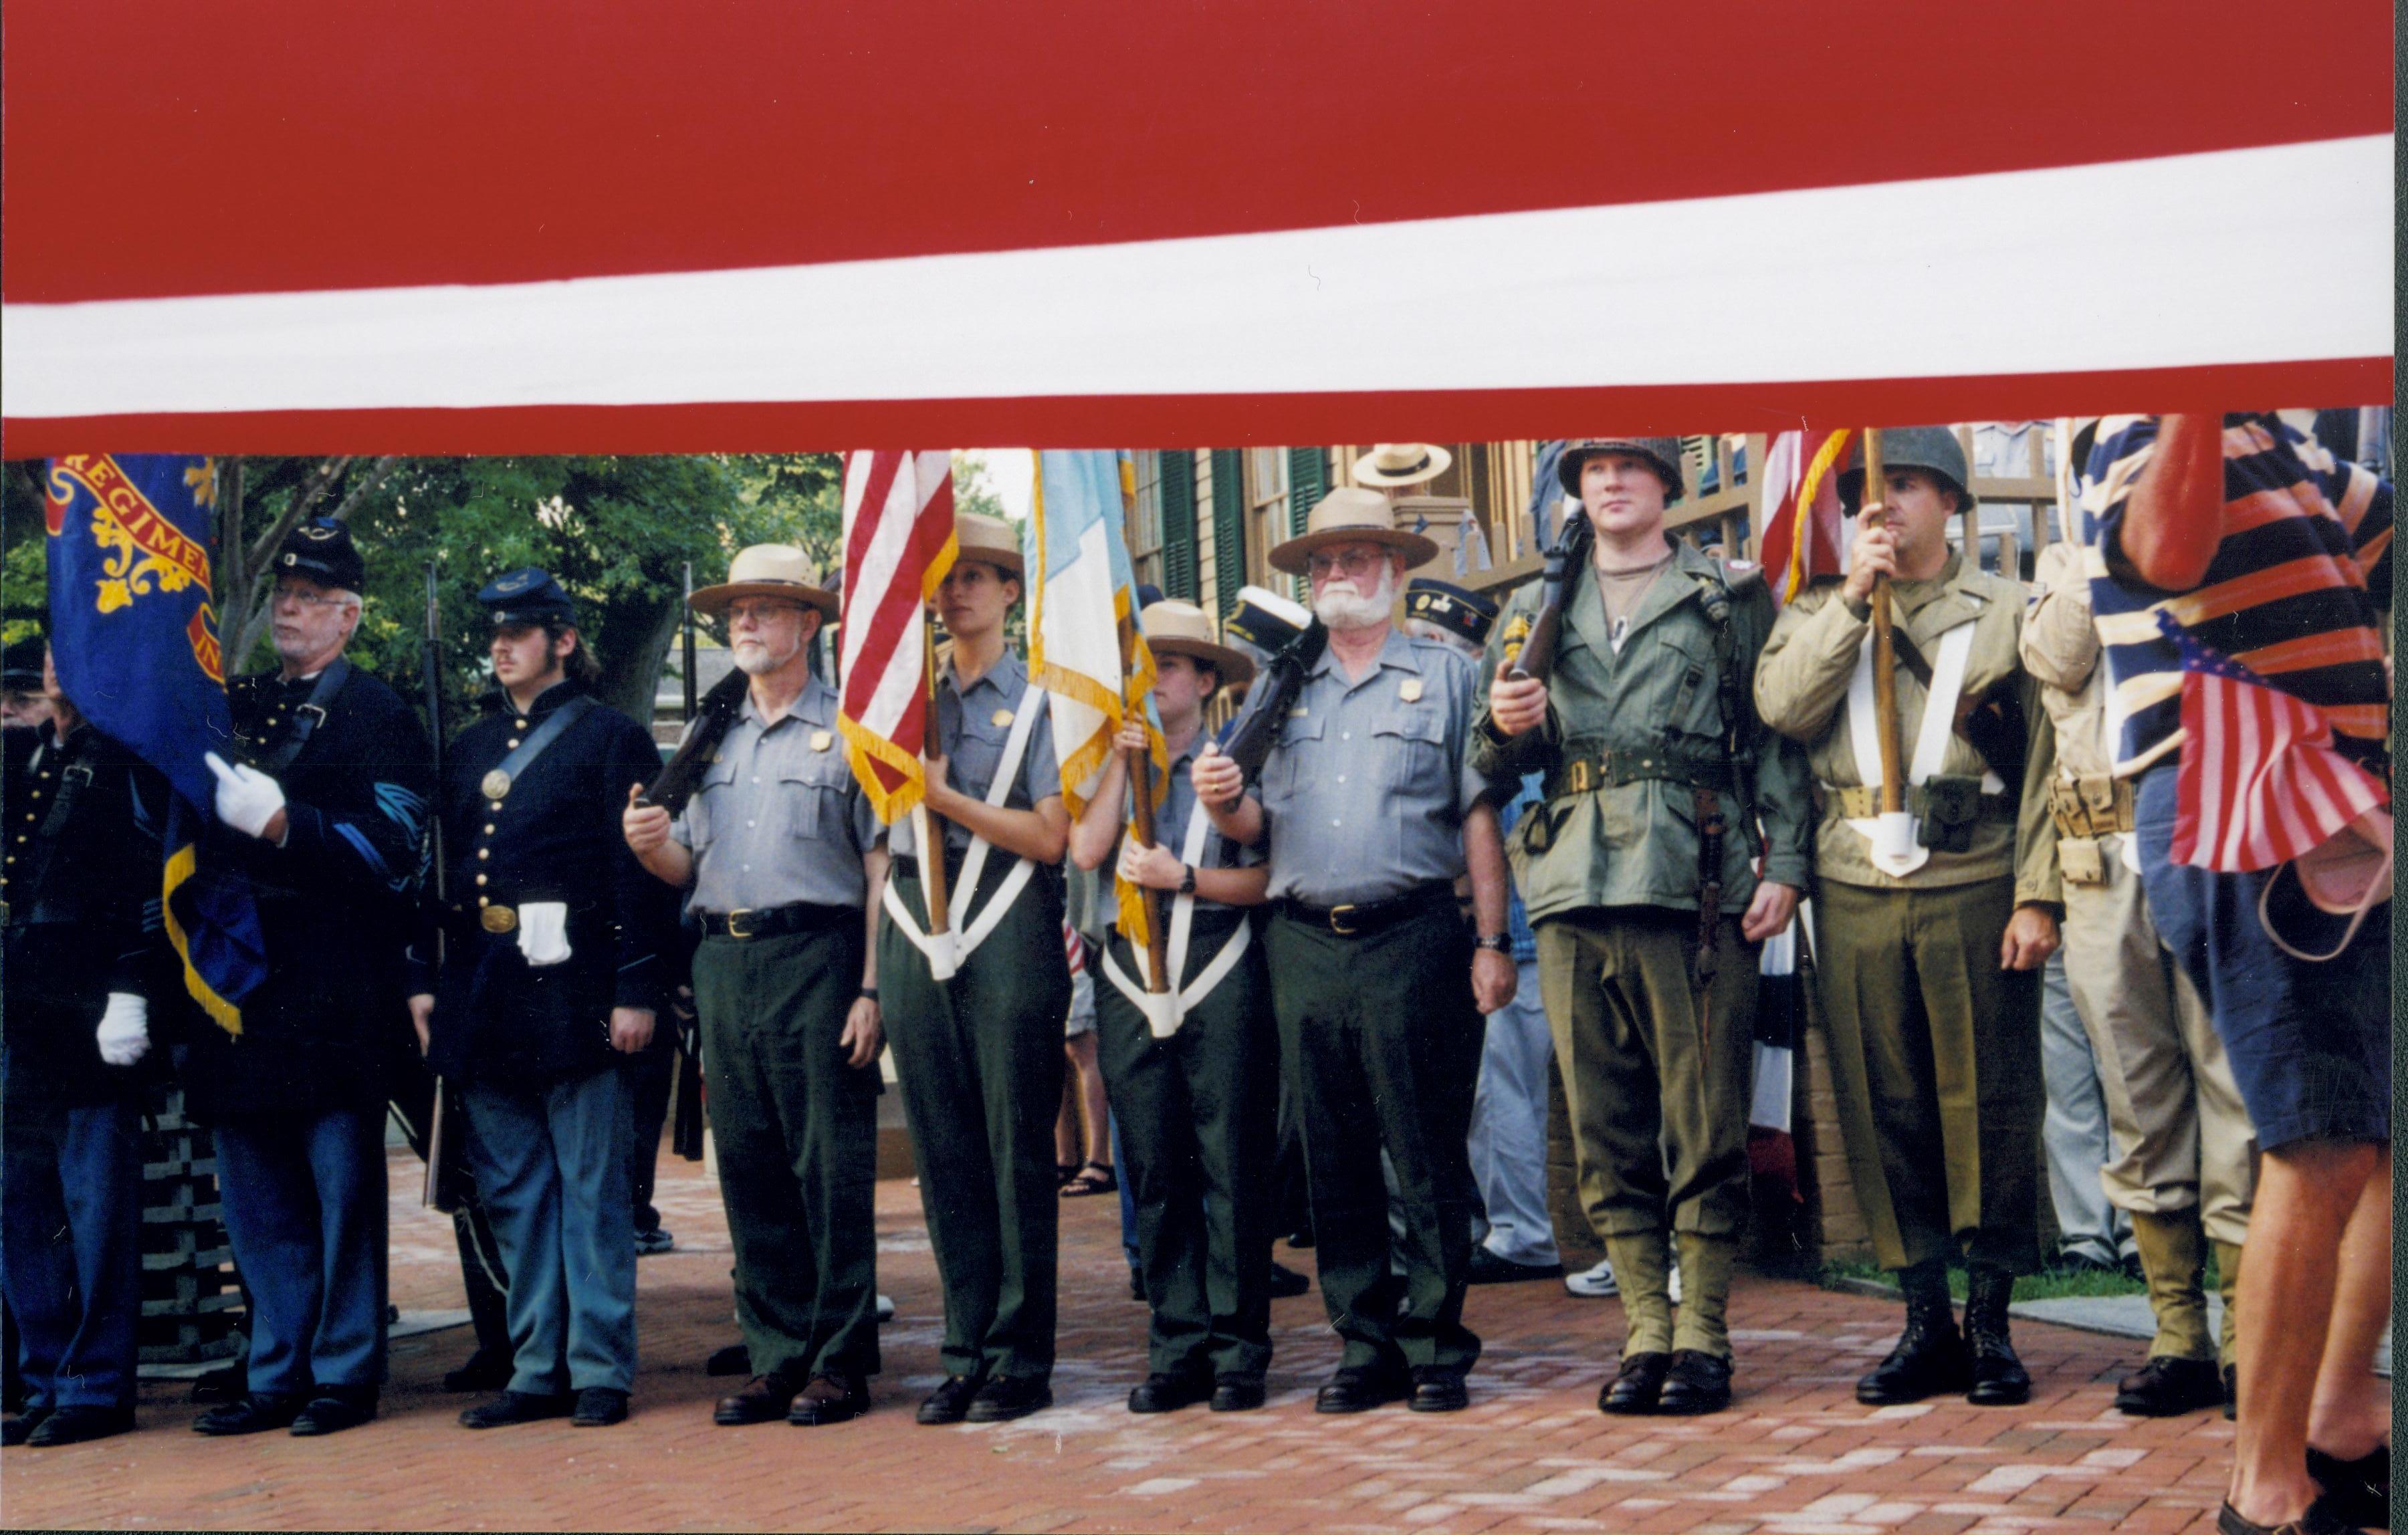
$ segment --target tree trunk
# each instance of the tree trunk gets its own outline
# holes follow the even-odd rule
[[[614,627],[624,621],[638,627],[642,639],[610,656],[595,654],[604,670],[597,690],[603,702],[621,710],[650,730],[660,677],[669,650],[678,636],[682,606],[681,595],[671,591],[647,602],[642,609],[621,615],[614,614]]]

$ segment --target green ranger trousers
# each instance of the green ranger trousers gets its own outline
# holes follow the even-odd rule
[[[934,980],[926,957],[889,918],[880,925],[879,973],[884,1019],[897,1069],[946,1314],[940,1359],[949,1375],[1046,1379],[1054,1361],[1058,1199],[1054,1172],[1054,1125],[1062,1097],[1064,1028],[1071,996],[1058,885],[1048,869],[1038,868],[1002,920],[949,981]],[[919,918],[926,910],[918,873],[899,861],[889,876],[908,910]],[[992,854],[969,911],[981,914],[1014,860]]]
[[[1650,1294],[1643,1276],[1662,1270],[1666,1237],[1674,1232],[1734,1250],[1751,1206],[1747,1145],[1759,948],[1740,939],[1738,916],[1726,915],[1718,925],[1716,978],[1701,1018],[1694,979],[1698,914],[1656,907],[1587,908],[1547,919],[1535,926],[1541,993],[1562,1069],[1584,1211],[1594,1231],[1610,1244],[1648,1243],[1652,1252],[1624,1283],[1629,1354],[1691,1348],[1727,1358],[1731,1350],[1721,1321],[1729,1274],[1727,1261],[1715,1266],[1721,1288],[1684,1263],[1685,1300],[1676,1331],[1668,1294]]]
[[[1150,1307],[1149,1371],[1260,1380],[1269,1365],[1269,1273],[1279,1055],[1262,944],[1254,943],[1213,990],[1187,1011],[1177,1032],[1155,1039],[1145,1017],[1107,976],[1096,976],[1098,1056],[1120,1140],[1121,1173],[1134,1198],[1140,1260]],[[1237,935],[1234,925],[1220,941],[1195,940],[1186,961],[1192,979]],[[1114,929],[1108,940],[1115,965],[1133,981],[1140,974],[1126,940]]]
[[[721,1188],[735,1254],[737,1313],[753,1373],[803,1378],[829,1371],[868,1376],[881,1369],[875,1309],[875,1224],[876,1102],[883,1087],[877,1066],[852,1068],[838,1041],[858,990],[864,938],[859,911],[832,907],[826,927],[751,939],[706,937],[694,956],[694,981]]]
[[[2038,1269],[2039,1134],[2045,1105],[2039,1050],[2040,972],[2003,970],[2000,948],[2014,906],[2013,880],[2004,877],[1962,885],[1886,891],[1826,881],[1814,892],[1814,954],[1819,1009],[1828,1039],[1840,1119],[1855,1189],[1882,1268],[1899,1270],[1956,1255],[2020,1274]]]
[[[1469,1369],[1478,1358],[1481,1341],[1460,1322],[1469,1275],[1473,1188],[1466,1142],[1484,1030],[1470,991],[1471,932],[1449,904],[1369,936],[1347,938],[1283,914],[1272,917],[1264,936],[1282,1048],[1301,1119],[1321,1288],[1346,1367]],[[1384,1148],[1395,1165],[1406,1229],[1401,1243],[1407,1271],[1396,1277],[1390,1268],[1389,1198],[1379,1155]]]

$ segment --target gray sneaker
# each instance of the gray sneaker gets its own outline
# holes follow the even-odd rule
[[[1601,1260],[1589,1270],[1567,1275],[1563,1281],[1565,1288],[1573,1296],[1587,1298],[1608,1298],[1617,1296],[1619,1292],[1610,1260]]]

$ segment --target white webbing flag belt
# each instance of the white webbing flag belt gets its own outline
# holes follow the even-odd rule
[[[1167,1039],[1180,1029],[1186,1012],[1201,1003],[1233,969],[1252,942],[1252,924],[1242,921],[1234,928],[1217,954],[1194,979],[1177,989],[1154,994],[1127,976],[1115,962],[1108,944],[1103,948],[1101,968],[1109,980],[1146,1016],[1154,1038]],[[1183,977],[1192,931],[1196,897],[1182,893],[1174,898],[1166,954],[1168,972],[1174,978]],[[1182,861],[1192,867],[1200,859],[1211,822],[1199,802],[1191,804],[1187,828],[1182,841]],[[1133,944],[1130,949],[1141,974],[1150,978],[1150,960],[1144,949]]]
[[[891,879],[884,887],[883,905],[898,930],[928,958],[932,977],[939,982],[951,979],[996,927],[1025,887],[1036,867],[1031,860],[1021,856],[974,921],[968,919],[968,909],[992,845],[974,833],[964,864],[949,893],[949,931],[931,936],[910,912]],[[1015,781],[1047,695],[1033,685],[1023,693],[996,770],[983,801],[1000,809]],[[924,811],[916,810],[920,857],[943,857],[941,846],[932,848]],[[924,905],[927,888],[924,878],[922,887]]]
[[[1942,634],[1933,666],[1933,675],[1909,769],[1909,784],[1921,785],[1940,772],[1961,692],[1977,620],[1968,620]],[[1872,657],[1873,637],[1869,631],[1861,643],[1858,662],[1851,679],[1848,699],[1851,742],[1861,783],[1876,796],[1884,782],[1876,720]],[[1928,861],[1929,850],[1914,841],[1902,854],[1885,846],[1875,818],[1851,818],[1845,823],[1869,841],[1874,866],[1895,877],[1902,877]],[[1982,782],[1983,793],[2004,793],[2004,782],[1985,768]]]

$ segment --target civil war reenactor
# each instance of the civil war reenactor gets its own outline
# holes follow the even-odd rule
[[[660,888],[626,847],[619,822],[631,787],[651,782],[661,761],[646,730],[594,696],[597,676],[567,593],[543,569],[509,572],[477,594],[493,624],[490,651],[496,688],[480,702],[485,714],[451,743],[439,793],[449,906],[436,914],[448,940],[439,970],[414,949],[410,1003],[434,1065],[466,1112],[468,1160],[504,1252],[514,1372],[500,1395],[460,1414],[464,1426],[480,1429],[566,1415],[580,1427],[623,1422],[637,1359],[631,1186],[632,1097],[619,1062],[648,1044],[666,981],[670,930]]]
[[[1055,1337],[1058,1210],[1052,1132],[1063,1092],[1063,1027],[1071,995],[1058,868],[1069,832],[1047,700],[1008,642],[1004,621],[1022,594],[1023,559],[1017,533],[1003,520],[967,512],[956,514],[958,554],[934,602],[953,648],[938,680],[924,811],[944,823],[941,859],[950,916],[944,933],[931,932],[920,816],[906,816],[889,833],[893,854],[878,945],[878,972],[945,1306],[944,1381],[917,1409],[921,1425],[1007,1421],[1050,1406]]]
[[[1209,739],[1203,711],[1225,683],[1251,680],[1254,664],[1217,638],[1210,617],[1193,604],[1165,599],[1143,608],[1140,620],[1158,668],[1154,694],[1169,762],[1152,847],[1122,835],[1133,803],[1126,753],[1148,749],[1143,723],[1125,724],[1093,796],[1069,836],[1072,862],[1095,869],[1113,858],[1119,879],[1163,895],[1165,985],[1153,991],[1150,958],[1115,923],[1101,954],[1097,1002],[1098,1053],[1136,1206],[1140,1264],[1150,1311],[1148,1376],[1127,1398],[1132,1413],[1162,1413],[1207,1400],[1213,1411],[1249,1411],[1265,1403],[1268,1368],[1278,1054],[1264,952],[1250,924],[1250,910],[1262,904],[1269,874],[1258,853],[1229,841],[1197,807],[1189,769]]]
[[[2256,1135],[2206,1004],[2159,938],[2148,912],[2135,842],[2132,780],[2114,776],[2117,752],[2104,708],[2107,677],[2080,542],[2059,539],[2042,552],[2034,571],[2037,595],[2019,638],[2023,663],[2037,679],[2054,728],[2057,773],[2051,788],[2064,906],[2064,962],[2069,988],[2094,1051],[2115,1155],[2099,1172],[2104,1194],[2130,1221],[2157,1329],[2141,1369],[2118,1383],[2116,1408],[2136,1416],[2167,1416],[2233,1402],[2236,1292],[2255,1184]],[[2203,1285],[2203,1264],[2212,1242],[2224,1302],[2220,1335],[2211,1338]],[[2077,437],[2076,462],[2087,455]]]
[[[1443,644],[1403,635],[1391,619],[1405,571],[1438,552],[1432,540],[1394,527],[1385,497],[1351,486],[1329,493],[1312,510],[1305,532],[1269,551],[1273,567],[1310,579],[1316,624],[1257,685],[1227,745],[1199,753],[1192,770],[1197,795],[1224,838],[1267,848],[1272,914],[1264,936],[1283,1058],[1301,1116],[1324,1304],[1344,1344],[1340,1368],[1317,1395],[1317,1411],[1354,1413],[1404,1399],[1414,1411],[1453,1412],[1469,1405],[1465,1381],[1481,1343],[1461,1320],[1469,1261],[1472,1190],[1465,1146],[1485,1014],[1513,995],[1502,843],[1486,781],[1466,763],[1477,686],[1473,665]],[[1392,1273],[1383,1149],[1394,1164],[1404,1223],[1404,1273]],[[1455,884],[1469,870],[1478,939],[1459,916]],[[1252,762],[1261,763],[1259,791],[1243,789]]]
[[[2018,581],[1987,574],[1946,538],[1948,521],[1972,503],[1966,459],[1952,431],[1935,426],[1885,430],[1882,497],[1860,511],[1845,578],[1811,584],[1784,610],[1757,666],[1754,696],[1766,724],[1805,745],[1820,807],[1812,945],[1851,1177],[1881,1266],[1899,1273],[1908,1313],[1899,1345],[1856,1388],[1860,1402],[1892,1405],[1958,1391],[1979,1405],[2026,1401],[2030,1383],[2012,1346],[2008,1311],[2014,1276],[2037,1270],[2038,1138],[2045,1101],[2039,1054],[2040,968],[2058,943],[2059,888],[2050,802],[2055,733],[2016,650],[2026,599]],[[1908,836],[1880,822],[1883,777],[1872,614],[1876,578],[1887,579],[1899,658],[1892,681]],[[1952,1312],[1945,1270],[1960,1254],[1971,1270],[1963,1337]],[[1841,480],[1842,499],[1853,509],[1864,496],[1862,458]]]
[[[250,1345],[242,1395],[200,1415],[194,1431],[222,1437],[287,1428],[302,1437],[336,1432],[373,1418],[386,1368],[388,1195],[383,1137],[390,1069],[406,1031],[404,954],[414,922],[432,787],[432,750],[415,713],[392,689],[344,656],[362,616],[364,560],[342,524],[322,519],[293,529],[274,557],[270,620],[278,667],[231,681],[232,763],[211,753],[217,817],[236,833],[232,853],[256,903],[268,975],[243,1002],[240,1034],[199,1023],[179,1062],[193,1115],[213,1126],[224,1225],[249,1298]]]
[[[47,712],[31,753],[7,754],[5,854],[0,854],[0,925],[5,925],[7,986],[0,994],[0,1104],[6,1155],[0,1157],[0,1284],[19,1333],[24,1399],[22,1412],[0,1426],[0,1444],[55,1447],[128,1432],[135,1425],[137,1321],[141,1304],[141,1061],[150,1050],[151,1011],[180,989],[159,917],[163,832],[169,790],[163,776],[82,719],[45,658],[40,684]]]
[[[1474,735],[1472,764],[1493,779],[1542,770],[1541,800],[1519,820],[1511,853],[1537,937],[1540,980],[1562,1069],[1584,1212],[1605,1244],[1629,1324],[1619,1372],[1599,1393],[1599,1409],[1617,1413],[1703,1414],[1728,1405],[1733,1359],[1725,1310],[1750,1198],[1747,1128],[1760,944],[1787,926],[1808,877],[1811,811],[1803,754],[1759,721],[1750,689],[1775,612],[1759,570],[1706,555],[1664,530],[1667,508],[1684,489],[1677,438],[1598,438],[1567,444],[1558,478],[1583,508],[1560,544],[1560,578],[1516,593],[1489,645],[1487,708]],[[1675,1320],[1668,1283],[1668,1242],[1677,1244],[1684,1293]],[[1529,648],[1534,634],[1552,635],[1551,656]]]
[[[838,696],[810,669],[810,638],[838,613],[838,597],[817,585],[800,550],[771,543],[740,551],[724,583],[694,592],[694,610],[724,620],[735,666],[748,679],[738,704],[704,710],[682,750],[710,748],[696,791],[673,820],[666,807],[629,800],[622,820],[626,843],[653,875],[690,893],[687,918],[702,934],[692,963],[721,1187],[735,1251],[737,1311],[754,1379],[717,1405],[713,1421],[726,1427],[783,1419],[801,1426],[838,1423],[868,1410],[867,1376],[878,1372],[874,1198],[881,1015],[870,931],[888,861],[878,822],[852,771],[838,728]]]

